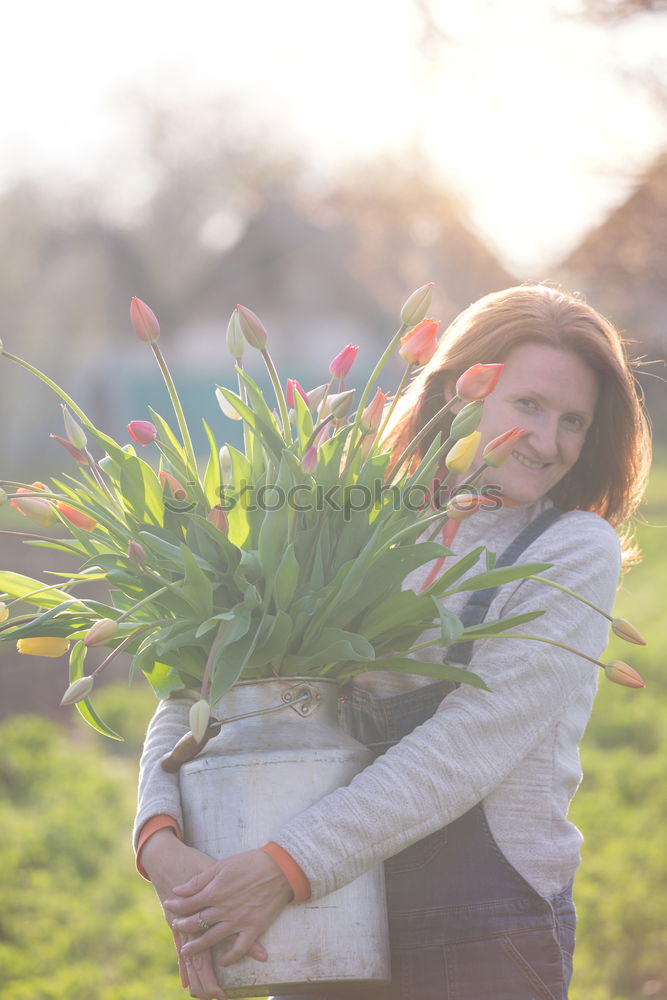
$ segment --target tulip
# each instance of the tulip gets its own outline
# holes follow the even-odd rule
[[[400,315],[401,321],[405,326],[413,326],[419,323],[425,316],[430,306],[434,284],[431,282],[420,287],[411,294],[402,307]]]
[[[459,397],[469,402],[482,399],[491,393],[496,385],[504,368],[504,364],[475,364],[466,370],[459,378],[456,383],[456,392]]]
[[[145,550],[141,544],[136,541],[131,539],[128,543],[127,554],[129,560],[141,567],[143,567],[147,559],[147,555]]]
[[[62,407],[65,430],[67,438],[74,448],[83,451],[87,445],[87,438],[84,431],[71,414],[67,406],[63,404]]]
[[[226,340],[228,349],[235,359],[239,360],[243,357],[245,341],[240,323],[238,311],[235,309],[232,313],[228,324]]]
[[[645,687],[645,683],[639,674],[632,667],[620,660],[613,660],[604,666],[605,674],[608,679],[613,682],[621,685],[633,688],[641,688]]]
[[[43,526],[47,527],[57,523],[58,519],[54,505],[51,501],[33,496],[19,498],[15,496],[9,503],[30,519]],[[16,493],[32,493],[38,490],[46,490],[44,484],[37,482],[32,484],[32,489],[19,488]]]
[[[367,434],[378,430],[380,426],[385,406],[388,396],[378,388],[375,396],[371,402],[362,412],[360,426],[363,432]]]
[[[486,498],[482,495],[475,493],[457,493],[446,505],[444,511],[448,518],[455,521],[461,521],[466,519],[484,506]]]
[[[66,706],[83,700],[88,697],[94,685],[94,680],[92,676],[84,676],[73,682],[68,688],[60,702],[60,706]]]
[[[216,388],[215,393],[218,404],[224,415],[230,419],[235,420],[242,420],[241,416],[234,407],[230,404],[221,391],[220,388]]]
[[[306,451],[301,461],[301,467],[303,471],[309,474],[313,473],[317,467],[318,455],[318,451],[316,446],[312,444]]]
[[[76,527],[82,530],[89,531],[93,531],[97,526],[97,522],[91,517],[83,512],[64,503],[61,502],[57,504],[57,508],[63,517]]]
[[[60,637],[31,637],[17,640],[17,646],[18,652],[22,654],[49,657],[54,658],[63,655],[69,649],[69,639]]]
[[[482,457],[486,465],[496,468],[500,466],[510,455],[514,449],[516,442],[525,432],[522,428],[514,427],[498,436],[488,443],[484,449]]]
[[[161,485],[164,492],[168,484],[172,496],[176,499],[181,500],[186,498],[187,492],[177,479],[171,474],[161,470],[158,474]]]
[[[207,521],[219,530],[225,534],[227,534],[229,526],[229,522],[227,513],[223,506],[219,505],[214,505],[207,515]]]
[[[104,618],[99,620],[89,629],[84,638],[84,645],[87,647],[103,646],[109,641],[117,637],[119,633],[119,627],[114,619]]]
[[[134,420],[127,425],[127,429],[130,436],[134,441],[144,446],[148,445],[156,440],[158,435],[157,429],[154,424],[149,421],[143,420]]]
[[[462,474],[468,471],[476,455],[481,438],[481,434],[478,430],[473,432],[457,441],[447,454],[445,464],[448,470],[456,474]]]
[[[401,338],[400,343],[399,355],[410,364],[423,365],[430,361],[437,349],[437,337],[440,323],[432,319],[424,319]]]
[[[88,458],[86,452],[76,448],[67,440],[54,434],[50,434],[50,438],[59,442],[70,454],[78,463],[83,465],[88,464]]]
[[[461,409],[452,420],[449,433],[451,437],[457,440],[466,436],[476,430],[481,420],[483,411],[483,401],[477,400],[468,404]]]
[[[294,408],[295,404],[294,394],[296,390],[310,409],[310,401],[307,393],[296,379],[287,379],[285,396],[288,407]]]
[[[256,314],[249,309],[241,305],[237,305],[236,309],[239,325],[243,335],[249,344],[259,350],[264,350],[266,346],[268,336],[266,330]]]
[[[633,644],[646,645],[646,641],[641,634],[631,623],[624,619],[620,618],[613,618],[611,625],[612,630],[615,635]]]
[[[349,372],[356,357],[359,347],[354,345],[349,344],[336,355],[330,363],[329,367],[329,371],[332,377],[340,379],[344,378]]]
[[[233,463],[228,445],[223,445],[219,450],[219,460],[220,464],[221,478],[223,485],[227,485],[231,483],[233,479]]]
[[[204,739],[210,717],[210,707],[208,702],[204,699],[200,699],[191,706],[189,716],[190,729],[195,740],[199,743]]]
[[[309,403],[311,410],[315,410],[319,407],[327,392],[328,388],[328,384],[323,384],[307,392]]]
[[[8,619],[9,615],[9,611],[8,607],[4,601],[0,601],[0,623],[4,622]]]
[[[136,335],[141,340],[148,343],[154,343],[159,339],[160,333],[160,329],[158,321],[155,315],[148,305],[138,298],[132,297],[130,307],[130,320]]]
[[[354,395],[356,391],[354,388],[328,397],[327,401],[329,405],[329,409],[335,420],[342,420],[349,414],[352,407]]]

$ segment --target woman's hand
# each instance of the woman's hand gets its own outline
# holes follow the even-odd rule
[[[165,905],[165,900],[173,894],[174,886],[204,871],[215,863],[211,857],[184,844],[176,837],[171,829],[163,829],[156,832],[148,839],[141,851],[141,863],[149,876],[163,907],[165,918],[171,927],[178,956],[179,970],[182,985],[190,988],[193,994],[203,1000],[224,1000],[225,995],[218,984],[211,952],[206,950],[187,958],[183,954],[183,948],[190,938],[173,927],[174,916]]]
[[[229,946],[220,964],[227,967],[248,955],[266,961],[266,952],[257,939],[291,900],[293,894],[287,879],[275,861],[262,850],[257,849],[232,856],[212,863],[184,884],[176,886],[164,904],[167,911],[176,916],[172,923],[173,929],[189,939],[180,952],[187,961],[193,959],[219,943],[227,940]]]

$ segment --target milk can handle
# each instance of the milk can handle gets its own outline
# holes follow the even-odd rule
[[[162,757],[160,763],[163,770],[169,773],[176,773],[182,765],[197,756],[212,737],[218,735],[223,725],[233,722],[278,711],[288,707],[297,709],[301,715],[308,715],[314,705],[315,697],[311,689],[303,685],[293,688],[289,688],[283,694],[283,699],[280,704],[220,720],[211,717],[202,740],[197,741],[190,730],[177,743],[171,751]]]

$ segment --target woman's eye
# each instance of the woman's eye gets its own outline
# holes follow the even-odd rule
[[[537,408],[537,404],[536,401],[530,398],[519,398],[516,402],[525,409],[529,410],[533,410]]]
[[[571,413],[570,415],[567,415],[563,418],[570,427],[575,430],[583,430],[585,425],[584,420],[580,417]]]

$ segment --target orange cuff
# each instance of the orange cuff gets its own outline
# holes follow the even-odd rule
[[[311,890],[308,878],[294,859],[284,849],[274,842],[269,842],[260,848],[275,861],[287,879],[293,892],[293,903],[304,902],[310,898]]]
[[[175,835],[181,840],[183,839],[179,825],[175,819],[167,814],[157,814],[149,819],[142,827],[138,837],[135,860],[137,869],[140,875],[150,882],[148,875],[140,862],[140,855],[142,848],[148,839],[160,829],[169,828],[173,829]]]

